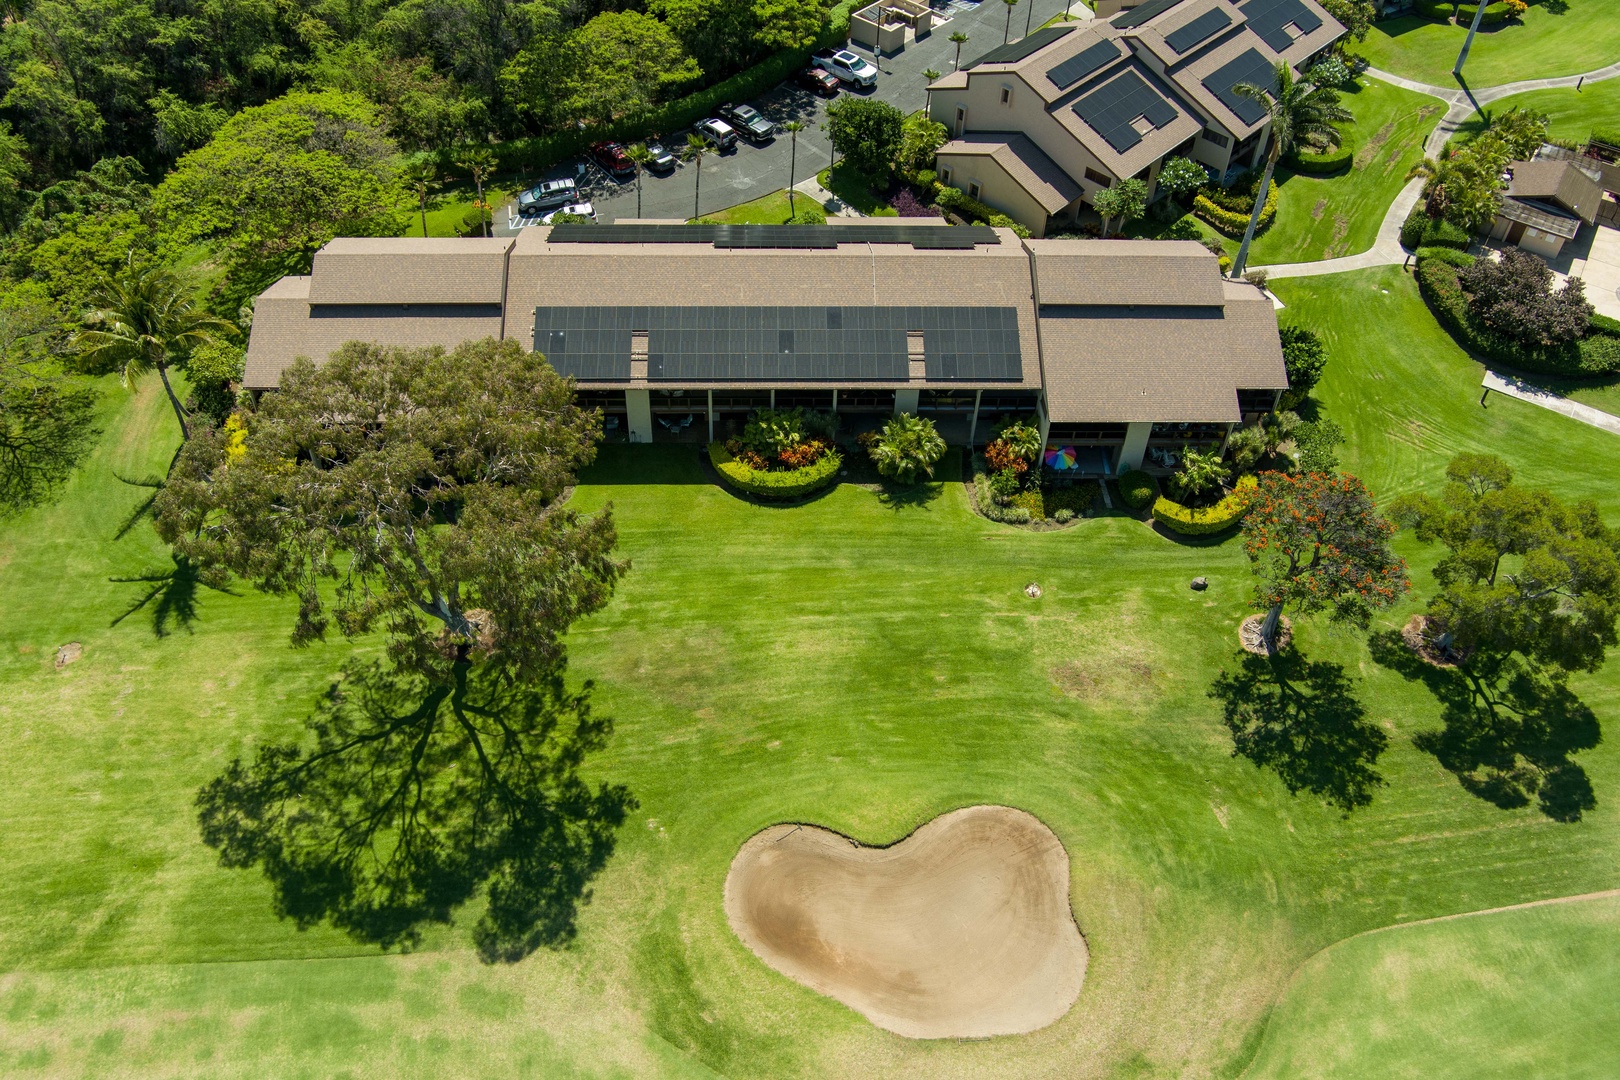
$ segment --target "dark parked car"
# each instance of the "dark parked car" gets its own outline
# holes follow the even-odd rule
[[[581,201],[575,181],[572,177],[541,182],[519,194],[518,201],[518,212],[523,215],[532,215],[555,209]]]
[[[735,130],[726,122],[716,118],[707,118],[694,125],[695,132],[717,150],[724,151],[735,147],[738,140]]]
[[[736,131],[751,142],[758,144],[770,141],[776,135],[776,126],[756,110],[747,104],[740,105],[722,104],[718,110],[719,115],[730,123]]]
[[[801,72],[797,78],[798,85],[820,96],[829,97],[836,97],[841,87],[840,81],[830,73],[818,67],[810,67]]]
[[[597,163],[614,177],[627,177],[635,175],[636,166],[627,154],[623,145],[615,142],[601,142],[590,145],[590,154]]]
[[[649,169],[656,172],[670,172],[676,167],[676,158],[662,144],[661,139],[653,138],[646,143],[646,147],[651,157],[645,166]]]

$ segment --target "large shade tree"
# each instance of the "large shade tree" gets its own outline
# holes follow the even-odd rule
[[[54,368],[44,346],[55,326],[53,307],[44,300],[9,294],[0,295],[0,513],[22,509],[43,502],[78,466],[97,432],[94,423],[97,394],[92,388],[75,384]]]
[[[85,317],[85,326],[73,338],[72,347],[87,371],[118,371],[127,387],[149,373],[157,373],[174,411],[184,439],[192,437],[187,412],[177,396],[169,376],[169,369],[183,365],[194,350],[235,336],[236,328],[201,309],[194,300],[195,286],[184,277],[163,266],[153,263],[128,267],[105,281],[92,295],[93,308]]]
[[[1365,629],[1374,611],[1394,604],[1409,588],[1406,564],[1389,548],[1394,526],[1378,514],[1373,498],[1359,479],[1345,474],[1268,472],[1261,474],[1242,525],[1243,545],[1257,578],[1254,604],[1266,614],[1259,633],[1268,648],[1274,646],[1279,619],[1286,606],[1304,615],[1328,610],[1335,621]]]
[[[1341,105],[1338,92],[1332,88],[1316,86],[1306,79],[1296,78],[1287,62],[1278,61],[1270,86],[1241,84],[1233,88],[1238,95],[1257,102],[1264,107],[1271,130],[1271,141],[1265,168],[1249,223],[1231,269],[1232,277],[1242,276],[1278,161],[1303,140],[1336,145],[1340,137],[1337,124],[1354,121],[1353,115]]]

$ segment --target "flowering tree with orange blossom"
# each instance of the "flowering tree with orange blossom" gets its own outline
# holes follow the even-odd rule
[[[1373,497],[1361,481],[1344,473],[1261,473],[1242,527],[1244,549],[1258,578],[1255,596],[1256,607],[1267,612],[1260,634],[1269,648],[1274,642],[1278,621],[1285,605],[1304,615],[1329,610],[1334,620],[1366,628],[1374,611],[1392,605],[1410,588],[1406,565],[1388,546],[1395,527],[1377,513]]]

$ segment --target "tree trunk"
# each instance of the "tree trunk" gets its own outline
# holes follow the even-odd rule
[[[1230,275],[1234,279],[1242,276],[1246,267],[1247,257],[1263,210],[1276,163],[1280,156],[1280,142],[1274,139],[1272,149],[1267,158],[1267,164],[1250,219],[1239,252],[1232,265]]]
[[[699,218],[701,171],[701,165],[702,155],[700,154],[695,157],[694,190],[694,208],[693,219]]]
[[[490,219],[488,215],[488,209],[485,204],[481,179],[477,179],[476,183],[481,222],[483,226],[483,235],[487,238],[492,236]]]
[[[1262,623],[1260,630],[1261,639],[1269,651],[1275,651],[1275,640],[1282,610],[1282,604],[1274,604],[1268,611]]]
[[[1454,78],[1461,79],[1462,70],[1481,22],[1486,3],[1482,0],[1477,4],[1476,11],[1472,24],[1453,71]]]
[[[160,363],[157,368],[159,377],[171,403],[181,430],[183,440],[189,441],[190,434],[185,411],[181,403],[176,396],[169,379],[166,365]]]
[[[428,236],[428,228],[425,214],[426,196],[426,191],[424,189],[419,191],[419,202],[424,238]]]
[[[791,132],[790,167],[788,194],[790,205],[790,219],[795,216],[794,179],[796,160],[796,141],[797,131]]]

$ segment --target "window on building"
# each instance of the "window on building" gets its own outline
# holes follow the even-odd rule
[[[976,394],[971,390],[925,390],[919,391],[918,412],[950,412],[971,413],[975,408]]]
[[[941,183],[949,185],[952,173],[950,168],[944,167],[939,170],[938,176]]]
[[[799,407],[820,411],[830,411],[833,406],[833,390],[790,390],[780,389],[775,392],[775,407],[780,410]]]
[[[969,197],[975,200],[980,199],[982,191],[981,185],[977,182],[970,182],[968,191]]]
[[[577,390],[575,394],[576,403],[583,409],[600,409],[605,414],[625,414],[627,410],[625,390]]]
[[[1111,178],[1107,175],[1089,167],[1084,170],[1085,179],[1093,183],[1105,187],[1111,186]]]
[[[1000,100],[1003,105],[1010,105],[1012,97],[1012,88],[1004,85],[1001,89],[1001,95]]]
[[[1189,443],[1218,442],[1225,438],[1227,428],[1225,424],[1215,423],[1154,423],[1150,433],[1150,441],[1183,442]]]
[[[1126,434],[1126,424],[1051,424],[1048,434],[1048,443],[1066,442],[1079,443],[1122,442]]]
[[[1270,412],[1275,406],[1280,391],[1274,390],[1254,390],[1238,389],[1237,394],[1240,411],[1244,413],[1259,412]]]
[[[1220,147],[1225,148],[1230,145],[1230,140],[1228,136],[1209,128],[1205,128],[1201,134],[1202,139]]]
[[[967,113],[965,106],[958,106],[956,109],[956,133],[959,137],[965,132],[965,128]]]
[[[840,413],[855,412],[872,412],[893,413],[895,405],[895,392],[891,390],[843,389],[838,392],[837,406]]]

